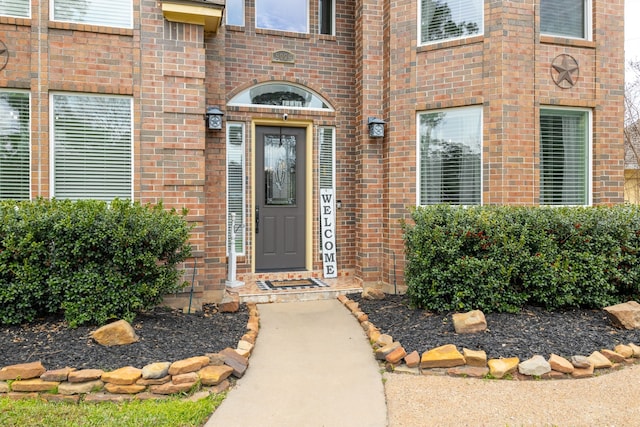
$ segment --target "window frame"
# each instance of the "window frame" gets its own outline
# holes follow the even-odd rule
[[[331,36],[335,36],[336,32],[336,0],[318,0],[318,34]],[[328,3],[331,8],[330,12],[330,31],[326,32],[323,32],[324,15],[324,11],[322,5]]]
[[[0,13],[0,16],[4,16],[9,17],[16,18],[31,19],[32,11],[31,5],[31,1],[29,0],[22,0],[24,1],[17,0],[13,0],[13,4],[17,5],[20,4],[25,3],[27,8],[27,11],[25,15],[20,15],[6,14]]]
[[[256,84],[236,94],[227,104],[229,106],[251,107],[288,110],[296,110],[317,111],[334,112],[335,110],[329,102],[325,98],[309,88],[301,85],[292,83],[285,81],[274,80]],[[256,103],[251,102],[251,93],[254,89],[258,91],[262,89],[272,87],[276,88],[278,86],[282,86],[290,92],[294,92],[298,91],[303,92],[310,96],[314,103],[324,104],[327,108],[300,106],[296,105],[292,106],[277,105]]]
[[[4,88],[0,88],[0,93],[5,93],[14,94],[18,93],[27,95],[27,111],[29,115],[28,120],[27,139],[28,137],[27,157],[26,161],[28,162],[27,178],[28,186],[27,191],[28,195],[27,198],[13,199],[15,198],[6,198],[2,197],[2,193],[0,190],[0,200],[31,200],[33,196],[32,189],[32,179],[31,175],[32,161],[32,135],[31,131],[32,121],[31,110],[32,106],[31,101],[31,93],[27,90]]]
[[[268,1],[266,0],[255,0],[254,7],[255,11],[254,15],[255,23],[255,28],[258,30],[274,31],[295,33],[300,34],[310,34],[310,0],[299,0],[297,1],[304,1],[306,3],[305,16],[305,31],[300,31],[289,29],[276,28],[264,27],[259,26],[259,8],[258,4],[262,1]]]
[[[231,121],[226,123],[226,156],[225,160],[226,178],[225,188],[226,206],[226,228],[225,251],[228,257],[230,255],[229,250],[231,234],[231,230],[230,193],[229,189],[230,185],[230,172],[229,168],[230,160],[230,151],[229,146],[231,143],[230,132],[231,128],[236,127],[240,128],[241,136],[240,150],[241,156],[241,191],[240,214],[236,213],[236,225],[244,225],[247,213],[246,174],[247,161],[246,156],[246,123]],[[245,228],[241,227],[239,231],[236,235],[236,255],[241,256],[246,256],[246,246],[247,242],[246,237]],[[242,250],[237,252],[238,246],[241,246]]]
[[[470,34],[453,37],[438,39],[439,40],[422,41],[423,37],[422,27],[423,5],[423,0],[417,0],[417,43],[418,47],[432,45],[440,43],[467,39],[472,37],[476,37],[484,35],[485,28],[484,25],[484,0],[468,0],[478,2],[481,10],[480,23],[480,27],[478,33],[474,34]],[[447,2],[452,0],[443,0]],[[456,1],[464,1],[462,0],[453,0]]]
[[[74,1],[72,0],[51,0],[49,13],[52,21],[59,22],[73,23],[75,24],[97,26],[112,28],[120,28],[133,29],[133,0],[125,0],[129,3],[128,5],[129,17],[128,22],[124,25],[119,25],[108,23],[101,22],[98,20],[76,20],[62,19],[56,18],[55,9],[56,11],[56,2],[63,2]],[[72,6],[71,4],[66,6]]]
[[[465,106],[423,111],[416,112],[416,155],[417,161],[416,170],[417,174],[416,179],[416,206],[427,206],[437,204],[448,204],[452,206],[479,206],[483,205],[483,188],[484,180],[483,171],[484,167],[483,162],[484,126],[483,117],[484,119],[484,110],[482,105],[469,105]],[[476,110],[479,115],[478,119],[480,126],[478,137],[479,137],[478,149],[479,151],[479,167],[478,174],[479,182],[477,183],[478,199],[477,204],[451,203],[444,201],[422,204],[423,197],[422,190],[423,185],[422,178],[423,167],[422,157],[420,115],[435,114],[443,112],[460,111],[465,111]]]
[[[539,138],[537,147],[539,151],[539,190],[538,203],[542,206],[551,206],[555,207],[570,206],[591,206],[593,194],[593,167],[592,163],[593,155],[593,110],[588,108],[556,106],[550,105],[540,106],[538,115],[539,125]],[[586,123],[585,160],[584,165],[585,169],[584,174],[586,180],[585,184],[585,204],[567,204],[563,203],[559,204],[542,202],[542,178],[543,170],[542,157],[543,153],[542,140],[542,125],[541,120],[543,111],[566,111],[581,112],[585,113]]]
[[[50,122],[49,127],[50,159],[49,163],[50,169],[50,191],[51,197],[61,197],[56,194],[56,164],[58,148],[56,137],[56,107],[54,98],[58,96],[75,97],[112,98],[127,99],[129,102],[129,115],[130,119],[129,128],[130,137],[129,146],[129,153],[130,157],[128,199],[134,201],[135,162],[135,155],[134,146],[135,142],[134,133],[134,98],[130,96],[104,94],[73,92],[52,92],[49,96],[49,112]],[[112,200],[120,196],[114,196],[109,198],[103,197],[85,197],[67,198],[70,200]]]
[[[228,3],[232,3],[236,5],[240,5],[241,11],[240,13],[241,21],[240,23],[230,23],[228,19],[231,15],[230,13],[225,13],[226,17],[225,18],[225,24],[227,25],[243,27],[245,26],[245,0],[226,0],[225,12],[227,12],[230,8]]]
[[[540,35],[543,36],[558,37],[575,40],[579,40],[592,41],[593,39],[592,6],[592,0],[582,0],[584,7],[584,21],[583,36],[581,37],[569,36],[569,35],[544,32],[542,28],[543,25],[542,20],[542,0],[540,2]]]

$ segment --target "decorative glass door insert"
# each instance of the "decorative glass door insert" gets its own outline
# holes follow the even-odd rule
[[[264,137],[264,169],[265,191],[265,204],[268,206],[296,206],[296,137],[292,135],[275,135],[271,134]]]

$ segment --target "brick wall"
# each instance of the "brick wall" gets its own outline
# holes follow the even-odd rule
[[[353,238],[353,230],[356,225],[358,197],[354,181],[355,153],[359,144],[356,138],[362,127],[356,128],[356,103],[354,69],[354,4],[350,2],[336,2],[336,36],[318,35],[317,2],[310,2],[310,34],[302,34],[256,29],[254,1],[245,1],[245,27],[226,26],[215,38],[207,41],[211,61],[207,72],[216,67],[215,78],[208,81],[208,98],[219,105],[224,105],[235,95],[256,84],[273,80],[300,84],[316,92],[330,102],[336,113],[296,110],[288,111],[288,122],[281,121],[283,110],[245,107],[230,107],[226,109],[225,120],[245,122],[247,149],[246,171],[249,176],[254,175],[250,149],[252,120],[265,121],[278,125],[306,125],[309,121],[313,121],[313,170],[317,172],[317,126],[336,126],[336,198],[342,201],[342,208],[336,212],[338,260],[338,269],[353,269],[356,255],[356,245]],[[224,244],[225,210],[214,212],[209,210],[207,215],[212,215],[207,239],[215,241],[217,247]],[[210,149],[211,159],[206,170],[224,182],[225,167],[224,150],[218,156]],[[313,270],[322,269],[320,249],[318,221],[313,221],[312,244]],[[247,253],[253,253],[253,223],[255,219],[252,209],[247,207],[246,229]],[[294,63],[281,63],[272,61],[272,53],[282,50],[290,51],[295,57]],[[314,174],[313,188],[315,193],[306,199],[313,204],[313,218],[318,218],[318,205],[317,178]],[[250,257],[239,258],[238,272],[250,272]],[[218,194],[213,187],[208,187],[207,195]],[[219,203],[219,198],[211,196],[212,203]],[[247,188],[247,202],[252,190]],[[217,258],[224,257],[224,252],[219,252]],[[218,147],[224,147],[224,141],[220,141]],[[217,249],[211,248],[211,254]]]
[[[366,282],[403,283],[403,244],[400,223],[417,200],[416,114],[423,111],[474,105],[483,107],[483,204],[537,205],[539,196],[539,106],[584,107],[593,111],[592,175],[594,204],[618,203],[623,201],[624,161],[622,137],[623,119],[623,0],[593,0],[593,41],[579,41],[541,35],[537,3],[526,0],[485,0],[485,35],[419,47],[417,41],[417,0],[364,0],[336,1],[336,36],[318,35],[317,2],[309,2],[310,33],[302,34],[255,29],[254,0],[245,0],[245,27],[222,26],[216,34],[205,34],[201,26],[166,22],[155,0],[134,0],[134,29],[118,29],[50,22],[47,7],[34,2],[31,19],[0,18],[0,37],[8,46],[12,56],[6,69],[0,72],[0,87],[30,89],[32,105],[32,195],[49,197],[49,93],[59,91],[130,95],[134,100],[134,195],[141,202],[163,201],[169,207],[187,207],[194,229],[192,241],[197,262],[196,293],[207,300],[222,291],[226,277],[226,165],[225,132],[205,131],[203,115],[207,106],[219,106],[225,113],[225,121],[245,122],[248,176],[252,177],[251,151],[251,123],[284,124],[281,109],[225,106],[233,96],[258,83],[275,80],[304,85],[329,101],[336,112],[290,110],[287,125],[313,126],[313,171],[317,171],[317,126],[336,126],[336,197],[343,205],[337,212],[338,268],[352,270]],[[560,54],[571,54],[580,64],[580,77],[572,89],[561,89],[552,82],[550,67],[554,58]],[[368,138],[367,117],[377,117],[387,121],[384,139]],[[318,222],[313,220],[313,270],[321,269]],[[247,255],[253,252],[253,211],[248,205],[246,223]],[[271,55],[282,49],[294,54],[294,63],[273,62]],[[314,175],[312,202],[314,219],[318,213],[317,181]],[[238,272],[251,272],[250,256],[239,259]],[[190,280],[194,261],[188,261],[184,279]],[[247,202],[252,190],[248,179]]]

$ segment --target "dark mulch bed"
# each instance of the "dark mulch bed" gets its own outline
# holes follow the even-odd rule
[[[111,370],[125,366],[132,366],[140,368],[150,363],[167,361],[171,362],[195,356],[218,352],[228,347],[234,348],[246,330],[249,312],[244,304],[237,313],[219,313],[215,305],[206,305],[200,313],[184,315],[181,311],[160,307],[140,315],[131,323],[141,341],[130,345],[109,347],[100,346],[90,338],[90,333],[98,327],[86,326],[70,329],[61,317],[53,317],[39,320],[31,324],[16,326],[0,326],[0,367],[28,362],[39,361],[48,369],[71,367],[79,369],[93,368],[107,370]]]
[[[369,315],[369,320],[383,332],[388,334],[401,343],[407,352],[417,351],[421,354],[430,349],[447,344],[454,344],[460,349],[484,350],[489,358],[516,357],[524,360],[536,355],[547,357],[552,353],[565,357],[576,355],[588,356],[594,351],[605,348],[612,349],[618,344],[632,343],[640,345],[640,330],[631,331],[615,328],[609,320],[606,312],[602,310],[574,309],[549,312],[535,307],[529,307],[517,314],[495,313],[485,313],[488,328],[486,332],[460,335],[455,333],[451,318],[452,313],[440,314],[433,314],[423,310],[410,309],[405,296],[390,295],[381,301],[365,301],[358,295],[350,295],[350,299],[359,302],[362,310]]]

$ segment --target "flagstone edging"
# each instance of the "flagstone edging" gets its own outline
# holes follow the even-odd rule
[[[133,400],[163,400],[174,394],[192,392],[188,398],[196,400],[225,391],[230,387],[235,378],[242,377],[249,365],[249,360],[259,332],[259,312],[255,303],[247,303],[249,317],[245,333],[239,341],[235,349],[227,348],[220,352],[203,355],[172,362],[163,362],[146,365],[141,369],[129,366],[105,372],[99,369],[86,369],[78,370],[70,367],[54,370],[47,370],[40,361],[2,367],[0,371],[0,397],[8,397],[12,399],[38,398],[54,402],[64,401],[71,402],[114,402]]]
[[[461,353],[453,343],[428,350],[421,355],[416,351],[408,354],[400,342],[395,341],[390,335],[381,333],[379,328],[368,320],[368,315],[361,310],[358,303],[341,294],[338,299],[360,323],[372,346],[375,358],[390,372],[406,373],[418,375],[444,375],[464,377],[529,380],[534,379],[575,379],[586,378],[620,369],[626,366],[640,363],[640,346],[636,344],[619,345],[612,349],[601,349],[588,356],[574,355],[570,360],[552,353],[547,360],[542,355],[533,355],[529,360],[521,361],[516,357],[487,360],[486,353],[481,349],[471,349],[463,348]]]

